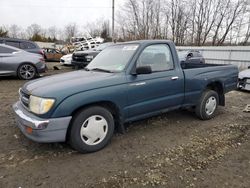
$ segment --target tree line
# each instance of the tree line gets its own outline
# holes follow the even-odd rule
[[[245,0],[126,0],[124,4],[116,10],[115,23],[115,36],[118,41],[125,41],[143,39],[169,39],[174,41],[178,45],[225,45],[248,44],[250,36],[250,6],[249,1]],[[111,40],[110,24],[108,20],[99,19],[94,22],[86,23],[83,30],[79,29],[79,25],[72,23],[67,24],[62,30],[54,26],[43,28],[37,24],[32,24],[24,29],[17,25],[4,26],[0,27],[0,36],[19,38],[23,38],[38,41],[52,42],[59,41],[70,41],[71,37],[82,35],[88,35],[93,37],[97,36],[101,36],[107,41]]]
[[[153,0],[127,0],[125,4],[119,13],[118,20],[119,26],[118,31],[119,35],[118,36],[126,40],[143,39],[171,39],[178,45],[213,45],[236,44],[240,43],[245,44],[249,41],[250,33],[250,12],[249,1],[245,0]]]

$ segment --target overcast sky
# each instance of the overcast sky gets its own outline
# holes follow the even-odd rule
[[[8,25],[16,24],[23,27],[27,27],[33,23],[37,23],[43,27],[56,26],[61,28],[65,25],[69,23],[76,23],[81,26],[85,25],[87,23],[101,18],[106,19],[111,19],[112,15],[112,0],[0,0],[0,25]],[[125,0],[115,0],[116,7],[121,6]]]

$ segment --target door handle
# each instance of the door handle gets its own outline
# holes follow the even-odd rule
[[[145,82],[138,82],[136,83],[130,84],[130,86],[138,86],[145,85],[147,83]]]
[[[175,77],[171,77],[171,80],[176,80],[180,78],[177,76],[173,76]]]

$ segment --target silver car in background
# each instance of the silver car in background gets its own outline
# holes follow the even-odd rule
[[[3,44],[0,44],[0,76],[17,76],[21,79],[28,80],[32,79],[39,75],[39,73],[43,73],[47,69],[45,63],[43,56],[36,54],[30,53],[14,47]]]
[[[205,63],[205,59],[204,58],[200,52],[196,50],[180,50],[176,53],[178,53],[179,59],[181,61],[187,63]]]
[[[239,73],[239,74],[238,79],[239,77],[238,84],[238,88],[244,90],[250,91],[250,67],[249,65],[248,69],[244,70],[240,72]]]

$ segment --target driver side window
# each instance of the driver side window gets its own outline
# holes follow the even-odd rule
[[[172,56],[170,50],[168,46],[164,44],[158,44],[154,45],[151,45],[145,48],[141,54],[140,55],[137,61],[137,67],[146,66],[150,66],[152,70],[152,72],[156,72],[165,71],[169,70],[174,69],[173,61]]]

